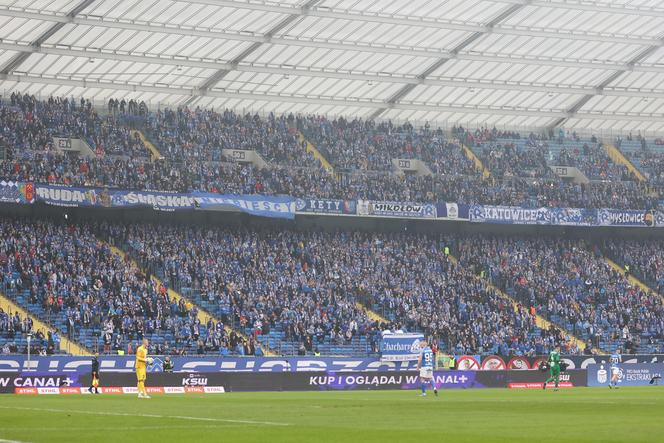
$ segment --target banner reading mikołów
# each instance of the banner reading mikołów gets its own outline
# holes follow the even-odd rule
[[[426,204],[410,202],[383,202],[379,201],[357,200],[357,214],[361,216],[395,217],[412,218],[422,218],[433,219],[437,217],[437,209],[435,204]]]

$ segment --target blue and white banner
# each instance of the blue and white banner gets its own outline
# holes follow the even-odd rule
[[[37,202],[66,207],[91,207],[124,208],[145,206],[162,211],[191,210],[216,210],[239,211],[262,217],[293,219],[296,213],[301,213],[379,217],[462,220],[481,223],[571,226],[644,227],[664,227],[664,213],[653,210],[635,210],[564,208],[526,208],[510,206],[470,205],[447,202],[432,204],[401,202],[387,202],[363,200],[299,199],[288,196],[228,195],[200,192],[186,193],[174,193],[154,191],[137,191],[103,188],[73,187],[25,182],[0,181],[0,203],[11,203],[28,204]]]
[[[476,222],[508,224],[567,225],[585,226],[593,224],[594,214],[586,212],[589,210],[574,208],[526,208],[507,206],[489,206],[473,205],[470,210],[469,217],[471,221]]]
[[[340,200],[318,199],[296,199],[296,209],[298,213],[334,214],[351,215],[355,215],[357,212],[356,201],[352,200]]]
[[[31,183],[4,181],[0,181],[0,202],[5,203],[32,203],[34,200],[34,185]]]
[[[430,219],[437,218],[437,210],[436,205],[432,204],[411,203],[403,202],[386,202],[362,200],[357,200],[357,214],[361,216],[401,217],[408,218],[426,218]]]
[[[488,206],[472,205],[469,215],[470,221],[475,222],[491,223],[512,224],[548,224],[548,215],[545,208],[534,209],[530,209],[518,207],[500,206]]]
[[[191,209],[195,206],[192,198],[184,194],[143,191],[128,191],[112,189],[71,187],[35,184],[35,201],[46,203],[50,205],[69,207],[97,207],[118,208],[136,206],[149,206],[161,210]]]
[[[420,344],[424,337],[422,333],[395,333],[393,334],[384,334],[380,345],[381,355],[381,361],[413,361],[418,359],[421,351]]]
[[[618,386],[643,386],[662,382],[661,378],[664,371],[664,363],[635,363],[633,364],[620,364],[617,366]],[[611,364],[592,364],[587,366],[588,386],[608,386],[612,376]]]
[[[138,206],[148,206],[160,211],[190,210],[195,209],[213,210],[217,209],[228,210],[235,210],[265,217],[294,219],[296,206],[295,199],[285,196],[237,195],[228,195],[198,192],[188,194],[147,191],[135,191],[95,188],[82,188],[35,184],[34,189],[35,201],[40,201],[52,205],[70,207],[91,207],[124,208]]]
[[[554,225],[577,226],[596,226],[596,209],[570,208],[546,208],[550,215],[549,216],[550,224]]]
[[[437,216],[439,218],[451,220],[460,220],[467,221],[469,218],[469,213],[470,205],[446,202],[440,202],[436,204]]]
[[[604,226],[627,227],[649,227],[657,225],[664,226],[664,215],[656,211],[639,211],[604,209],[565,208],[526,208],[507,206],[471,205],[469,215],[470,221],[484,223],[513,224],[541,225],[576,226]]]
[[[191,194],[195,200],[195,206],[202,209],[231,208],[255,215],[264,217],[294,219],[296,210],[296,202],[294,198],[287,196],[240,195],[224,195],[209,193],[203,193],[198,192]]]
[[[657,224],[657,214],[661,217],[661,213],[652,210],[644,211],[622,210],[608,209],[597,209],[597,226],[630,226],[650,227],[656,224],[662,226],[661,219]]]

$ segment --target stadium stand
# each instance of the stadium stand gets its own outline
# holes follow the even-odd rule
[[[4,285],[9,296],[91,348],[101,347],[107,352],[122,349],[145,333],[168,352],[241,353],[245,351],[226,345],[225,323],[251,338],[254,349],[259,341],[278,354],[294,355],[302,343],[307,352],[318,351],[328,355],[365,355],[376,351],[377,334],[385,328],[422,331],[439,339],[442,348],[459,353],[540,354],[561,341],[570,354],[582,351],[564,338],[563,328],[598,348],[612,350],[632,336],[634,349],[657,350],[664,336],[662,301],[660,295],[635,287],[606,264],[598,248],[554,237],[543,240],[469,235],[455,238],[424,235],[230,229],[145,224],[61,225],[47,222],[3,220],[2,228],[8,255]],[[214,313],[224,323],[202,325],[196,317],[197,307],[170,301],[165,292],[171,286],[207,311]],[[112,253],[94,234],[114,239],[147,270],[163,278],[165,285],[158,285],[131,262]],[[382,314],[391,324],[379,324],[368,316],[363,306]],[[536,325],[536,313],[554,322],[552,330],[543,330]],[[29,268],[19,248],[36,252],[36,265]],[[459,250],[459,265],[454,265],[444,251],[446,246]],[[509,300],[491,288],[490,282],[522,304],[514,308]],[[85,263],[72,268],[73,259]],[[257,256],[266,257],[265,263],[256,261]],[[23,225],[31,235],[16,228]]]
[[[663,293],[664,287],[664,251],[662,248],[664,245],[661,240],[654,239],[635,241],[623,241],[614,239],[606,242],[603,245],[609,256],[613,257],[618,263],[622,264],[625,271],[636,276],[659,293]]]
[[[357,232],[339,233],[213,229],[151,225],[105,225],[106,236],[122,242],[137,259],[202,306],[249,334],[262,335],[271,348],[287,354],[293,352],[301,341],[309,352],[316,348],[324,354],[364,354],[375,350],[376,334],[385,328],[421,331],[440,339],[441,345],[458,352],[516,354],[540,353],[565,340],[560,330],[543,331],[536,326],[534,317],[523,307],[513,308],[511,303],[462,268],[454,266],[444,252],[451,239],[426,236],[365,234]],[[357,301],[383,315],[392,324],[378,325],[356,306]],[[264,263],[256,257],[266,257]],[[569,352],[581,351],[570,347]]]
[[[134,349],[141,338],[147,335],[162,353],[201,352],[221,352],[225,347],[229,354],[238,352],[239,338],[228,336],[221,323],[202,324],[197,317],[197,308],[175,300],[167,295],[167,288],[151,280],[131,263],[114,254],[94,236],[89,227],[82,225],[66,225],[47,222],[3,219],[0,225],[2,236],[2,250],[7,252],[3,266],[4,293],[36,315],[60,329],[66,337],[78,341],[88,348],[107,352]]]
[[[479,272],[484,272],[499,287],[529,306],[533,306],[547,317],[602,349],[613,350],[629,337],[634,337],[634,346],[644,345],[640,349],[651,351],[659,349],[664,332],[664,310],[661,297],[655,293],[631,284],[624,275],[614,270],[604,259],[599,248],[580,241],[555,239],[476,237],[459,242],[460,263]],[[651,344],[650,337],[658,338]]]
[[[211,110],[179,108],[177,110],[167,109],[150,115],[146,135],[157,147],[163,155],[173,160],[195,159],[201,161],[222,161],[224,149],[256,150],[266,161],[276,165],[303,166],[319,166],[318,161],[312,156],[306,154],[306,148],[299,142],[294,125],[294,116],[277,116],[271,114],[266,120],[257,115],[239,115],[229,109],[220,114]]]
[[[131,134],[129,127],[123,119],[111,114],[102,118],[92,106],[89,100],[82,99],[78,104],[74,98],[57,98],[51,97],[46,100],[39,100],[27,94],[11,93],[9,102],[0,111],[0,118],[3,128],[3,135],[9,138],[10,144],[19,151],[54,151],[52,136],[84,139],[97,155],[127,156],[134,157],[147,157],[149,153],[139,138]]]
[[[8,251],[3,284],[7,295],[90,349],[124,350],[145,333],[167,353],[190,352],[253,355],[261,345],[288,356],[300,351],[358,355],[376,352],[379,332],[384,328],[421,330],[440,339],[441,345],[455,352],[517,354],[541,353],[564,340],[563,328],[598,348],[612,350],[629,335],[641,349],[654,350],[663,344],[662,307],[660,296],[633,284],[607,265],[598,249],[574,241],[468,236],[458,238],[376,234],[191,228],[156,225],[71,225],[27,220],[29,235],[8,218],[1,223]],[[620,140],[617,144],[649,181],[641,184],[624,164],[614,163],[601,141],[564,132],[521,136],[518,132],[454,127],[451,132],[366,120],[329,120],[321,116],[257,115],[184,108],[149,111],[144,104],[112,100],[104,116],[87,101],[53,97],[46,100],[16,93],[0,106],[0,141],[9,148],[0,169],[3,180],[164,191],[202,191],[232,194],[284,194],[303,197],[429,202],[445,201],[501,205],[636,209],[657,207],[660,197],[661,153],[639,137],[637,145]],[[628,246],[604,248],[621,263],[631,264],[658,293],[664,279],[649,262],[635,261]],[[84,138],[96,155],[90,158],[59,152],[53,141],[55,136]],[[434,174],[421,176],[395,174],[392,159],[421,159]],[[224,156],[223,149],[255,150],[268,164],[264,168],[237,163]],[[559,179],[551,166],[576,166],[590,181],[584,185]],[[174,289],[223,321],[202,324],[196,306],[169,299],[168,289]],[[117,256],[94,235],[114,241],[141,265]],[[459,267],[441,252],[446,244],[459,249]],[[554,327],[546,331],[537,326],[533,311],[552,321]],[[390,322],[386,325],[369,316],[363,306],[376,310]],[[541,272],[520,272],[526,263],[543,263]],[[46,257],[32,258],[22,247],[45,251]],[[268,264],[258,264],[250,258],[257,253],[269,257]],[[523,304],[515,308],[498,291],[503,291]],[[377,269],[373,261],[377,253],[385,261]],[[568,353],[580,352],[581,348],[566,343]],[[164,285],[155,283],[148,274],[162,278]],[[74,267],[72,259],[86,264]]]
[[[524,443],[651,442],[663,435],[664,283],[664,0],[0,0],[0,442],[114,442],[138,438],[147,441],[385,442],[468,441]]]
[[[462,128],[454,128],[451,134],[429,128],[415,129],[411,125],[394,126],[388,123],[336,120],[314,117],[238,115],[229,110],[219,113],[197,109],[160,110],[142,117],[114,111],[102,119],[86,100],[77,105],[73,99],[49,99],[43,102],[26,95],[12,94],[12,100],[0,107],[0,140],[10,147],[5,160],[0,163],[0,173],[5,180],[19,180],[72,185],[93,185],[147,190],[192,191],[278,195],[285,194],[301,197],[432,202],[451,201],[462,203],[511,205],[529,207],[554,206],[632,209],[656,207],[660,199],[656,158],[647,157],[655,171],[648,175],[654,178],[648,183],[636,182],[623,165],[614,164],[596,139],[582,140],[575,135],[563,136],[557,140],[534,134],[522,139],[518,133],[480,130],[472,134]],[[84,137],[96,153],[96,158],[85,158],[59,152],[53,146],[52,137],[57,134]],[[391,161],[395,158],[420,158],[433,172],[433,176],[395,175]],[[224,148],[255,150],[268,161],[266,168],[235,163],[223,156]],[[548,167],[555,164],[578,166],[592,181],[586,184],[569,183],[555,176]],[[338,174],[330,175],[316,158],[306,152],[307,140],[298,139],[298,127],[333,163]],[[491,172],[491,177],[484,176],[464,153],[460,142],[468,143]],[[165,158],[153,162],[140,134],[132,131],[135,126],[144,126],[148,138]]]
[[[22,316],[17,312],[6,312],[0,307],[0,353],[5,354],[27,353],[27,349],[28,345],[27,338],[29,334],[33,334],[33,340],[30,345],[31,351],[34,355],[45,354],[51,355],[59,351],[59,342],[58,335],[53,336],[49,330],[47,337],[41,330],[35,331],[33,328],[33,323],[29,317]]]
[[[48,355],[69,353],[75,355],[87,355],[88,351],[81,346],[62,336],[60,332],[29,313],[0,292],[0,353],[4,354],[17,353],[27,353],[29,348],[33,355],[44,354]],[[4,260],[4,254],[0,254],[0,259]]]
[[[417,130],[410,124],[395,126],[391,122],[377,124],[372,121],[353,120],[348,122],[342,118],[330,121],[323,117],[309,116],[297,119],[297,126],[317,147],[327,154],[337,169],[391,171],[393,159],[420,159],[429,165],[435,173],[443,175],[449,174],[460,175],[475,175],[477,171],[474,164],[464,155],[458,141],[450,140],[441,129],[431,130],[428,126]]]

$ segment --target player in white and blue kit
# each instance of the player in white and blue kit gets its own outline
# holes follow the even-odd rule
[[[620,370],[619,366],[622,362],[621,354],[621,350],[617,349],[610,357],[610,363],[611,379],[609,385],[610,388],[618,388],[617,384],[619,380]]]
[[[421,351],[418,360],[417,368],[419,372],[422,393],[421,396],[426,396],[426,391],[428,384],[432,387],[435,395],[438,396],[438,391],[434,381],[434,376],[433,372],[434,366],[434,353],[428,345],[426,341],[422,340],[420,344]]]

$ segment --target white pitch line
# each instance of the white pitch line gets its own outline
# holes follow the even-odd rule
[[[260,421],[233,419],[227,419],[204,417],[180,416],[166,415],[131,413],[96,411],[73,410],[67,409],[43,408],[13,407],[7,406],[0,406],[1,409],[39,411],[45,412],[70,413],[109,416],[125,416],[134,417],[157,418],[176,419],[198,421],[217,422],[230,423],[249,424],[273,426],[288,426],[291,424],[287,423],[264,421]]]
[[[26,443],[28,442],[17,441],[19,440],[14,440],[0,439],[0,443]]]
[[[118,427],[75,427],[66,426],[62,427],[41,427],[37,428],[33,427],[8,427],[1,429],[4,431],[11,432],[34,431],[59,432],[82,431],[118,431]],[[192,429],[190,425],[161,425],[157,426],[124,426],[119,430],[126,431],[154,430],[171,429]],[[214,425],[204,425],[196,426],[196,429],[224,429],[244,426],[244,424],[237,424],[231,423],[225,424],[222,423]],[[0,443],[9,442],[9,440],[4,440],[0,439]]]

